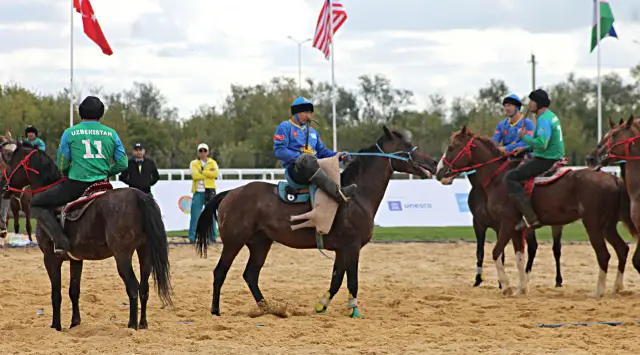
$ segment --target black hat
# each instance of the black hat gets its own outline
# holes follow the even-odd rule
[[[137,143],[134,145],[134,149],[144,149],[144,147],[141,143]]]
[[[548,96],[547,92],[541,89],[537,89],[537,90],[532,91],[529,96],[530,97],[528,98],[537,103],[539,109],[542,108],[548,108],[550,104],[550,100]]]
[[[79,109],[79,114],[82,119],[92,119],[99,120],[104,114],[105,109],[104,105],[100,100],[100,99],[94,96],[87,96],[80,105],[78,111]]]
[[[33,133],[37,136],[38,136],[38,132],[37,128],[32,125],[28,125],[25,130],[25,135],[26,137],[27,133]]]

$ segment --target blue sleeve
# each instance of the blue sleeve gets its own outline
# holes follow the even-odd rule
[[[37,146],[37,148],[43,151],[46,151],[46,147],[45,143],[41,140],[39,140]]]
[[[507,152],[511,152],[517,148],[521,147],[525,148],[529,146],[528,145],[524,140],[525,139],[520,139],[518,135],[517,142],[513,143],[506,147]],[[529,119],[525,118],[525,136],[533,137],[533,133],[534,127],[533,122]]]
[[[319,133],[316,132],[316,133],[318,137],[315,149],[317,158],[321,159],[335,156],[337,153],[327,148],[322,141],[320,137]]]
[[[61,139],[58,151],[58,155],[60,155],[64,156],[66,161],[71,161],[71,153],[69,141],[69,136],[68,131],[65,130],[61,138]]]
[[[113,157],[116,162],[124,158],[126,159],[127,157],[124,147],[118,134],[116,132],[115,135],[115,144],[114,155]]]
[[[501,127],[502,121],[498,123],[494,132],[494,135],[492,136],[492,140],[499,144],[500,144],[503,138],[502,130]]]
[[[290,149],[289,150],[289,145],[290,127],[287,126],[286,122],[282,122],[276,129],[273,139],[273,144],[274,154],[277,159],[286,162],[291,162],[296,160],[296,158],[301,154]]]

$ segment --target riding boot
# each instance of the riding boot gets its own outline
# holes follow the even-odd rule
[[[56,218],[54,212],[50,210],[46,209],[42,209],[39,214],[37,219],[38,225],[42,227],[52,240],[54,245],[54,253],[58,255],[64,255],[71,250],[70,243],[64,232],[62,227]]]
[[[314,184],[319,188],[332,197],[338,202],[345,200],[345,201],[352,196],[355,192],[357,185],[353,184],[346,186],[341,189],[339,187],[322,169],[318,169],[312,177],[311,176],[310,182]]]
[[[529,228],[535,229],[540,227],[543,225],[539,222],[537,214],[534,211],[529,196],[525,193],[519,193],[510,195],[511,198],[520,212],[523,214],[523,218],[515,227],[515,231],[522,231]]]

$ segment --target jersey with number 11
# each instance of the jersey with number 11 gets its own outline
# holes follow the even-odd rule
[[[73,180],[92,182],[99,181],[127,169],[127,156],[121,141],[115,130],[96,121],[83,122],[65,130],[62,136],[57,157],[58,167],[63,174]]]

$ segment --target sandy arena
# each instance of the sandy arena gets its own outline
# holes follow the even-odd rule
[[[68,262],[63,267],[62,333],[50,329],[51,318],[50,289],[40,250],[35,248],[9,250],[0,260],[0,354],[360,354],[418,354],[455,353],[478,354],[588,354],[600,353],[640,354],[640,326],[633,322],[640,318],[640,277],[628,261],[623,295],[611,296],[617,260],[612,254],[606,296],[598,301],[588,296],[596,287],[597,269],[594,253],[589,245],[565,245],[563,251],[564,289],[554,289],[554,264],[550,244],[540,245],[528,296],[503,297],[497,287],[495,266],[485,260],[486,282],[479,288],[471,288],[475,271],[475,246],[468,243],[453,244],[403,244],[366,246],[361,257],[359,306],[366,320],[348,319],[346,281],[325,315],[313,315],[313,307],[329,285],[332,263],[314,250],[292,250],[279,245],[273,247],[261,276],[262,291],[268,299],[286,304],[290,317],[285,319],[270,315],[255,317],[257,308],[241,275],[249,253],[245,249],[236,260],[222,290],[221,307],[222,317],[211,317],[212,271],[220,252],[213,247],[207,259],[199,259],[191,246],[172,246],[170,253],[175,309],[160,309],[158,297],[152,292],[149,303],[149,330],[135,331],[127,329],[128,299],[113,259],[99,262],[85,262],[80,300],[82,325],[69,331],[71,308],[68,292]],[[534,324],[581,321],[625,321],[621,326],[594,325],[586,327],[538,328]],[[518,281],[511,246],[505,263],[512,285]],[[488,256],[493,245],[488,243],[486,249]]]

